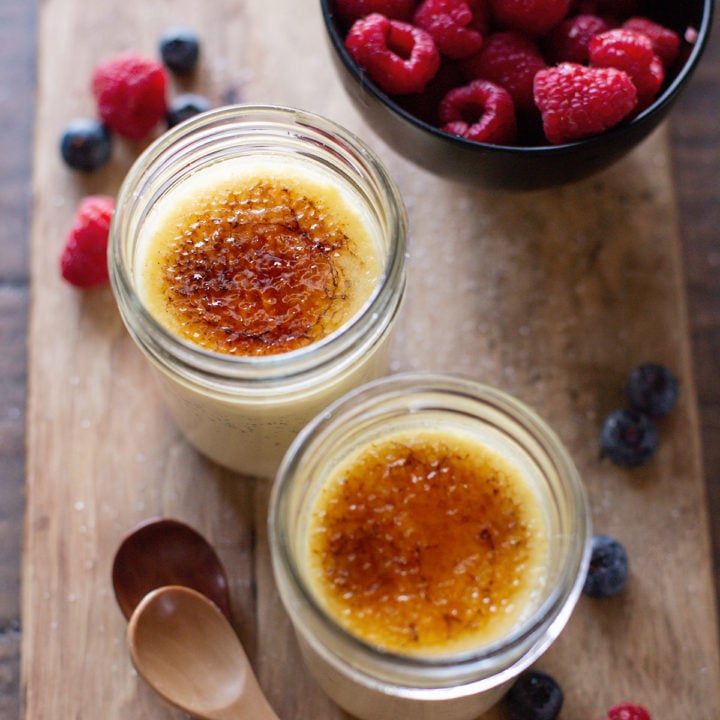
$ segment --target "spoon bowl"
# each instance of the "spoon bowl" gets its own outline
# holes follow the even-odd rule
[[[214,549],[202,535],[189,526],[177,520],[165,518],[155,518],[143,522],[128,533],[118,548],[113,562],[112,579],[116,599],[125,618],[129,619],[136,607],[149,592],[164,586],[177,585],[193,588],[213,601],[227,618],[231,617],[229,589],[225,570]]]
[[[170,586],[157,589],[145,596],[132,613],[127,630],[127,638],[133,664],[142,678],[166,701],[200,720],[278,720],[259,686],[244,650],[232,626],[217,606],[200,593],[188,587]]]

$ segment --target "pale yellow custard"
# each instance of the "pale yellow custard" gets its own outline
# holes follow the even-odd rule
[[[504,637],[533,614],[543,593],[549,550],[546,523],[540,501],[517,465],[469,434],[458,430],[425,428],[385,435],[355,451],[334,469],[313,503],[307,533],[307,573],[319,602],[338,624],[362,640],[385,651],[416,655],[445,655],[478,649]]]
[[[319,166],[298,156],[262,155],[243,156],[208,165],[182,179],[157,201],[144,221],[138,239],[136,274],[140,297],[152,316],[176,336],[204,351],[242,362],[254,361],[248,372],[264,372],[255,361],[274,362],[325,342],[346,331],[365,310],[385,278],[383,231],[350,185]],[[244,474],[271,477],[291,440],[310,419],[343,393],[386,372],[388,360],[388,335],[384,333],[359,337],[338,363],[318,359],[317,368],[295,380],[292,364],[269,371],[278,381],[231,382],[222,387],[200,387],[179,374],[160,373],[161,388],[175,421],[196,448],[221,464]],[[379,318],[379,328],[386,327],[393,318]]]
[[[123,320],[134,342],[152,365],[171,417],[196,449],[214,461],[241,474],[272,478],[289,444],[312,418],[348,391],[387,372],[389,342],[406,289],[407,216],[399,191],[379,158],[360,139],[326,118],[295,108],[242,104],[213,109],[171,129],[147,148],[128,173],[119,192],[108,244],[110,282]]]
[[[269,539],[277,588],[295,629],[305,662],[316,681],[347,714],[365,720],[476,720],[502,697],[519,673],[533,664],[552,643],[569,617],[585,576],[588,521],[581,478],[555,435],[531,409],[501,391],[463,377],[430,373],[402,373],[388,376],[350,394],[312,422],[292,446],[278,472],[269,505]]]

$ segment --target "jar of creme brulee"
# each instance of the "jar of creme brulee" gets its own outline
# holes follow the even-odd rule
[[[109,240],[110,281],[125,325],[155,370],[161,392],[178,426],[197,449],[216,462],[242,474],[271,477],[290,442],[307,421],[345,392],[387,372],[388,340],[405,291],[406,214],[399,192],[384,166],[360,139],[328,120],[303,111],[280,107],[229,106],[197,116],[162,135],[133,165],[120,190]]]
[[[520,672],[538,659],[557,637],[573,611],[587,572],[590,525],[586,494],[573,462],[552,430],[530,408],[503,392],[457,376],[412,373],[387,377],[351,392],[313,420],[296,438],[282,462],[270,499],[269,536],[275,579],[308,668],[330,697],[352,716],[366,720],[473,720],[495,704]]]

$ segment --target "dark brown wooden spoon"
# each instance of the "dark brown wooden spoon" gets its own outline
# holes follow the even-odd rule
[[[154,518],[143,522],[128,533],[116,551],[112,571],[112,580],[116,599],[125,618],[129,619],[137,606],[146,595],[157,588],[173,585],[189,587],[208,597],[229,620],[231,616],[228,582],[224,568],[214,549],[202,535],[191,527],[177,520],[166,518]]]

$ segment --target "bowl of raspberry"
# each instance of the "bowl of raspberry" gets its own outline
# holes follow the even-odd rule
[[[664,120],[701,58],[710,31],[714,0],[417,0],[319,0],[335,64],[348,96],[375,132],[401,155],[431,172],[461,182],[498,189],[524,191],[560,185],[583,179],[610,166],[643,140]]]

